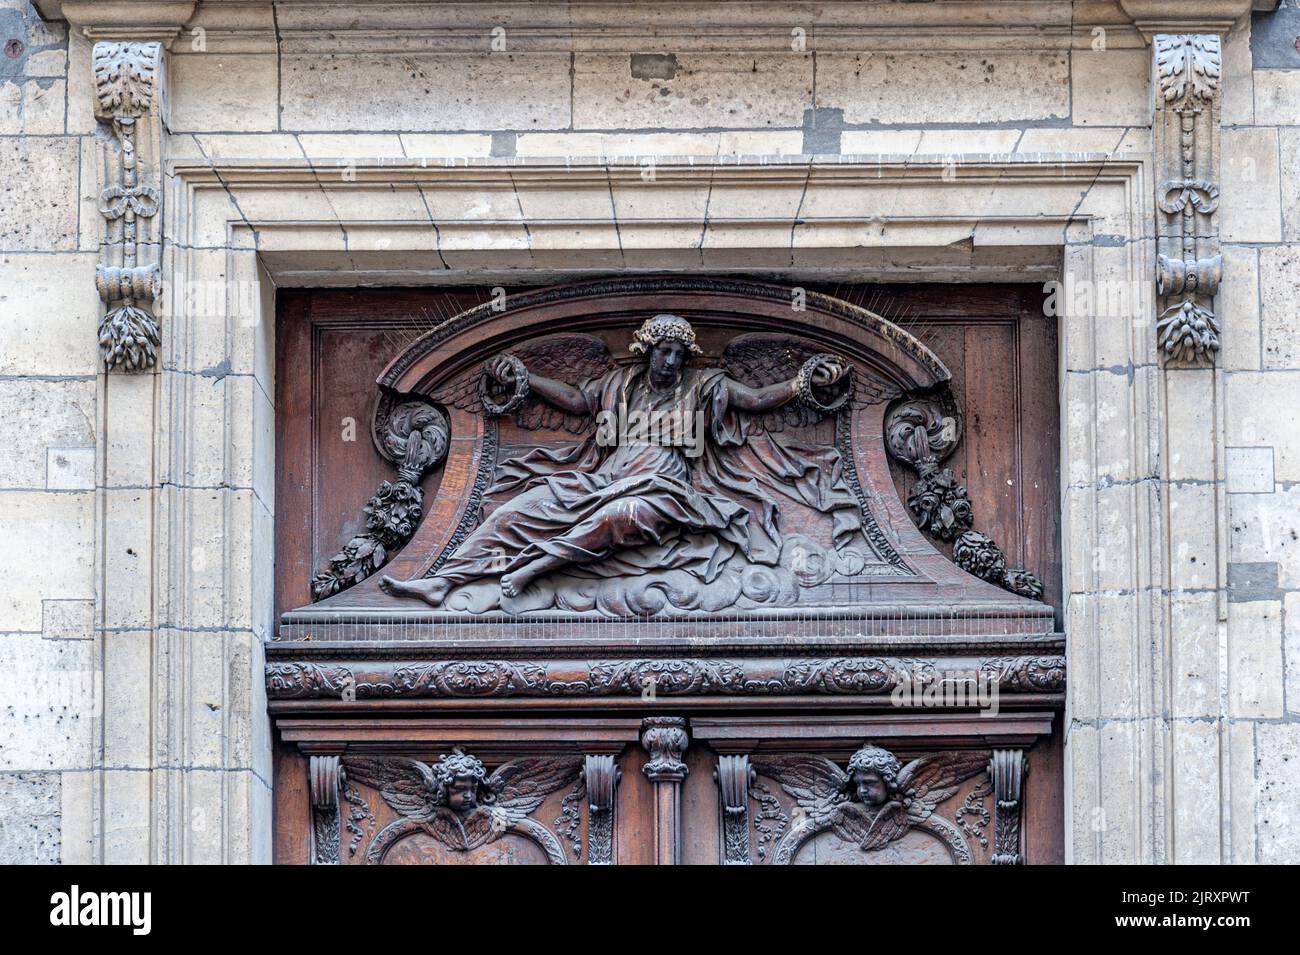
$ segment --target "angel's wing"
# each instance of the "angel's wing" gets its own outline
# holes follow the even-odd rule
[[[576,386],[588,379],[599,377],[613,368],[614,364],[605,342],[592,336],[580,334],[545,336],[511,351],[533,373]],[[518,425],[527,430],[555,429],[582,435],[594,429],[594,421],[588,416],[570,414],[535,396],[530,396],[514,417]],[[479,386],[484,374],[482,366],[477,364],[431,395],[434,401],[481,415],[483,409],[479,396]]]
[[[855,843],[865,850],[879,849],[900,838],[910,829],[912,822],[903,803],[893,799],[877,809],[855,802],[846,803],[840,807],[832,823],[832,830],[842,839]]]
[[[966,752],[956,751],[925,756],[908,763],[899,773],[897,784],[907,803],[907,816],[912,824],[927,819],[938,805],[956,793],[961,783],[989,767],[990,755],[987,751]]]
[[[349,781],[360,783],[378,791],[387,804],[401,815],[417,820],[428,820],[438,809],[437,788],[432,786],[432,772],[428,766],[415,760],[396,757],[346,757],[342,762]]]
[[[583,766],[582,757],[547,757],[543,758],[526,758],[503,764],[488,778],[487,785],[497,796],[492,809],[506,813],[511,821],[521,820],[535,810],[551,792],[575,782]]]
[[[753,765],[756,772],[777,781],[788,794],[794,798],[799,806],[812,813],[826,812],[836,799],[843,794],[849,781],[848,775],[833,762],[825,758],[805,756],[770,756],[753,759]]]
[[[725,347],[721,365],[731,378],[751,387],[762,387],[793,379],[808,359],[826,350],[814,343],[792,336],[764,333],[750,333],[733,338]],[[814,424],[823,415],[798,401],[791,401],[775,411],[759,416],[765,428],[771,432]],[[854,392],[849,402],[850,407],[857,408],[887,400],[886,392],[876,381],[854,369]]]

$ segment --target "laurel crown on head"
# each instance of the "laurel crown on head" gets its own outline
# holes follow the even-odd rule
[[[670,313],[661,313],[646,320],[634,334],[634,340],[629,349],[635,354],[643,354],[664,340],[674,340],[683,343],[691,354],[698,355],[703,351],[697,346],[694,330],[688,321],[681,317]]]

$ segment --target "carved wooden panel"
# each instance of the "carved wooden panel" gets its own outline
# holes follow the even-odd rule
[[[1032,287],[804,290],[810,317],[791,310],[789,289],[734,280],[678,278],[599,282],[510,294],[502,312],[486,291],[285,293],[281,301],[278,374],[277,597],[281,626],[267,648],[267,694],[276,729],[276,860],[319,864],[1013,864],[1061,858],[1060,715],[1065,693],[1064,640],[1054,631],[1060,591],[1055,334]],[[683,429],[632,435],[633,419],[667,415]]]

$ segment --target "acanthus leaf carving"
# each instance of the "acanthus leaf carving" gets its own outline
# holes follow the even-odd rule
[[[158,123],[148,120],[158,100],[163,47],[157,42],[97,42],[93,48],[92,59],[96,95],[95,112],[101,126],[101,141],[109,177],[102,190],[100,209],[108,230],[96,271],[96,285],[106,310],[98,329],[101,358],[109,370],[143,371],[155,366],[161,337],[155,306],[161,292],[161,270],[157,261],[140,262],[145,253],[156,255],[159,242],[141,233],[160,211],[160,176],[156,142],[151,142],[150,164],[141,160],[141,133],[156,140]]]
[[[1222,278],[1223,267],[1217,220],[1220,198],[1218,181],[1222,63],[1221,37],[1207,34],[1159,34],[1154,37],[1154,59],[1157,84],[1155,130],[1157,236],[1156,287],[1161,300],[1156,324],[1158,349],[1168,365],[1178,367],[1204,367],[1213,365],[1220,347],[1221,323],[1213,308],[1213,299]]]

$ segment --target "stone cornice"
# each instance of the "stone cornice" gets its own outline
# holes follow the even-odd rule
[[[789,52],[794,49],[847,52],[964,49],[1062,49],[1089,43],[1095,27],[1108,29],[1110,46],[1140,44],[1156,33],[1226,33],[1252,11],[1275,9],[1278,0],[931,0],[860,0],[819,3],[772,0],[671,0],[633,5],[609,0],[573,0],[553,3],[438,0],[365,3],[354,0],[283,0],[275,5],[254,0],[34,0],[46,19],[61,19],[97,38],[134,39],[175,37],[182,29],[202,29],[210,49],[231,51],[338,52],[488,52],[501,30],[510,52]]]

